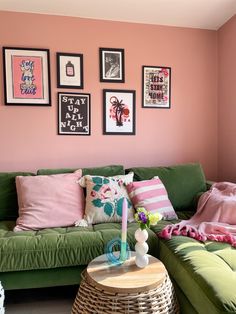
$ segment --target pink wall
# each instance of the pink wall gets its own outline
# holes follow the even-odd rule
[[[121,163],[127,167],[142,165],[166,165],[187,162],[201,161],[208,178],[213,179],[217,177],[217,37],[216,31],[104,21],[67,17],[30,14],[0,12],[0,46],[50,48],[51,72],[52,107],[28,107],[4,106],[2,74],[0,78],[1,93],[0,103],[0,134],[1,144],[0,171],[15,170],[35,170],[39,168],[90,166]],[[84,53],[84,92],[91,93],[92,136],[57,136],[57,104],[56,71],[56,52]],[[136,90],[136,136],[114,136],[102,135],[102,88],[131,89]],[[170,110],[141,108],[141,65],[163,65],[172,67],[172,106]],[[98,51],[99,47],[125,48],[125,58],[126,82],[123,84],[99,83],[99,62]],[[2,69],[2,57],[0,67]]]
[[[218,150],[219,162],[219,180],[232,181],[236,182],[236,142],[235,138],[236,132],[236,125],[235,121],[236,117],[236,39],[236,15],[225,24],[221,28],[218,33],[219,67],[219,81],[218,85],[219,87],[218,92],[219,102],[219,114],[218,118],[219,128],[218,132],[219,140]]]

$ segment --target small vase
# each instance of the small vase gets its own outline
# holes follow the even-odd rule
[[[149,262],[149,260],[147,254],[147,253],[149,249],[147,242],[146,242],[148,238],[148,233],[146,229],[143,229],[143,230],[140,228],[136,230],[135,234],[135,238],[137,241],[136,245],[135,246],[136,255],[135,260],[136,265],[140,268],[143,268],[147,266]]]

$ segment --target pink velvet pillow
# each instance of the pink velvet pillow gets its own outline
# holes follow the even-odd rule
[[[84,212],[84,193],[78,182],[82,175],[82,170],[80,169],[73,173],[49,175],[27,176],[16,176],[16,185],[18,198],[19,214],[14,231],[29,230],[37,230],[47,228],[72,226],[78,220],[83,218]]]

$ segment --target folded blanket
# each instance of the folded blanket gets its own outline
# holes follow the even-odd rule
[[[236,247],[236,184],[228,182],[220,182],[212,185],[211,189],[202,195],[199,200],[197,210],[194,216],[188,220],[184,220],[177,224],[167,225],[159,234],[159,236],[166,239],[170,239],[172,235],[180,235],[192,237],[200,241],[213,240],[213,241],[226,242],[230,244],[234,247]]]

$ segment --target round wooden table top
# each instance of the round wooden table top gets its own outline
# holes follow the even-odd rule
[[[149,260],[149,264],[144,268],[138,268],[135,263],[135,252],[131,252],[131,258],[120,265],[114,265],[108,263],[107,258],[105,254],[98,257],[93,260],[89,264],[87,268],[87,279],[94,285],[101,289],[115,293],[138,293],[150,290],[155,288],[159,286],[164,280],[166,275],[166,271],[165,267],[161,261],[154,257],[148,254]]]

